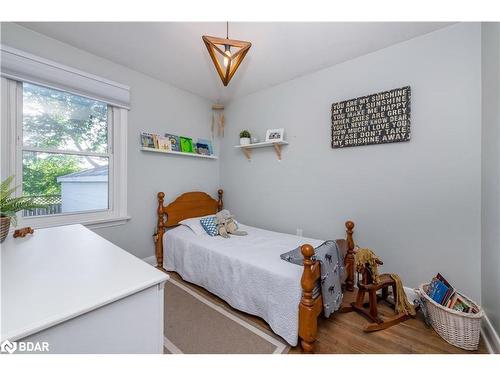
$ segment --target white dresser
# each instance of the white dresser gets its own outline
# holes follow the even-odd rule
[[[36,230],[33,235],[15,239],[10,236],[1,246],[1,302],[0,341],[16,342],[17,352],[39,342],[38,349],[48,344],[49,353],[163,353],[163,328],[164,300],[163,287],[168,276],[81,225],[72,225]]]

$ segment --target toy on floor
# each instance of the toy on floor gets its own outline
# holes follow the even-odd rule
[[[234,220],[234,216],[230,214],[229,210],[224,209],[216,214],[215,221],[217,225],[219,235],[225,238],[230,238],[229,234],[234,235],[242,236],[247,235],[247,232],[238,230],[238,223]]]
[[[385,329],[402,322],[416,315],[415,307],[410,304],[404,291],[403,284],[399,276],[395,274],[378,274],[378,266],[383,264],[380,258],[372,251],[368,249],[358,249],[355,254],[355,266],[358,273],[358,290],[355,302],[352,302],[350,306],[342,309],[342,312],[356,311],[371,321],[364,330],[366,332],[371,332]],[[383,300],[395,308],[396,315],[386,319],[382,319],[378,313],[377,304],[379,300]],[[388,300],[389,292],[391,286],[394,302]],[[368,293],[369,302],[365,303],[365,297]],[[381,294],[377,295],[377,290],[381,290]],[[363,276],[359,281],[359,274]]]

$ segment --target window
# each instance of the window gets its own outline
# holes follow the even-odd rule
[[[36,227],[77,223],[82,223],[96,226],[115,225],[127,219],[126,208],[126,110],[118,108],[101,101],[39,85],[2,78],[2,97],[7,96],[6,100],[2,99],[2,108],[7,110],[10,115],[2,119],[2,133],[4,120],[11,123],[9,138],[2,134],[2,147],[6,138],[11,140],[10,149],[12,150],[8,167],[9,175],[15,173],[17,184],[23,188],[17,193],[35,197],[35,201],[45,207],[19,213],[19,219],[23,224]]]
[[[35,202],[47,206],[31,211],[24,211],[23,216],[33,216],[84,211],[105,210],[109,209],[108,192],[109,171],[108,167],[112,158],[109,142],[108,105],[105,103],[64,92],[36,85],[25,83],[23,87],[22,156],[23,194],[35,197]]]

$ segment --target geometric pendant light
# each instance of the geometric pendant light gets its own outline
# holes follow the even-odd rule
[[[201,36],[206,46],[217,71],[224,85],[226,87],[243,60],[251,46],[250,42],[234,40],[228,38],[228,22],[227,24],[227,29],[226,38],[221,38],[209,36]]]

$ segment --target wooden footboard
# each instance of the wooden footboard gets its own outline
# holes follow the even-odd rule
[[[321,277],[319,261],[311,259],[314,254],[314,249],[310,244],[301,245],[301,251],[304,258],[304,268],[301,280],[302,291],[302,295],[299,307],[299,335],[301,347],[305,353],[314,353],[316,337],[317,337],[317,323],[318,317],[323,310],[323,302],[321,292],[317,298],[313,298],[313,290],[315,286],[320,280]],[[347,276],[346,275],[345,286],[346,290],[352,291],[354,283],[354,242],[352,236],[353,234],[354,224],[351,220],[345,223],[346,229],[346,240],[338,240],[337,242],[343,254]],[[346,248],[343,252],[344,242],[346,243]]]

